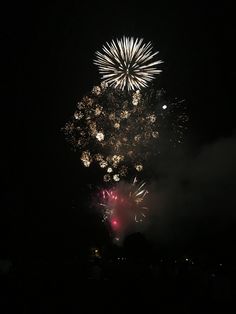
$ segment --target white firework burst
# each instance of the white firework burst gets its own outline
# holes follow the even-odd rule
[[[96,58],[93,63],[98,66],[100,74],[102,75],[102,80],[109,85],[122,90],[126,89],[131,90],[139,90],[144,87],[147,87],[148,83],[149,82],[154,79],[155,74],[158,74],[162,71],[155,66],[163,62],[159,60],[152,62],[153,57],[159,53],[157,52],[152,53],[152,46],[151,42],[143,43],[143,39],[135,38],[137,39],[126,37],[124,36],[121,40],[117,39],[103,46],[103,53],[96,51]]]

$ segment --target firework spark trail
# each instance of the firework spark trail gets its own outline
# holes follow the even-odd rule
[[[148,83],[153,80],[155,75],[160,73],[162,71],[155,67],[163,62],[160,60],[150,62],[159,52],[152,53],[152,46],[150,42],[148,44],[143,43],[143,39],[124,37],[121,40],[117,39],[103,46],[103,53],[99,52],[96,52],[96,58],[93,63],[98,66],[100,74],[102,74],[102,80],[111,86],[122,90],[126,89],[135,91],[148,86]]]

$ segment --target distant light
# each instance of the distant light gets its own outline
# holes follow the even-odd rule
[[[162,108],[162,109],[166,110],[164,109],[167,109],[167,105],[163,105]]]

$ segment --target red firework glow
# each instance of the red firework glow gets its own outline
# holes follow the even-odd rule
[[[110,224],[112,228],[117,230],[119,227],[119,223],[117,218],[116,218],[120,211],[119,209],[120,207],[120,203],[124,202],[122,201],[124,200],[121,201],[116,191],[110,190],[103,190],[102,193],[102,197],[103,203],[99,204],[102,205],[104,208],[103,218],[104,222],[106,219]]]
[[[114,228],[117,227],[118,227],[118,221],[115,219],[114,218],[111,222],[111,223]]]
[[[117,224],[117,220],[112,220],[112,224],[115,226],[117,226],[118,222]]]
[[[135,223],[142,222],[146,216],[148,209],[145,205],[145,198],[148,192],[144,187],[145,183],[136,184],[137,182],[136,177],[132,184],[122,182],[118,184],[114,187],[109,189],[105,189],[101,191],[101,199],[100,206],[102,206],[103,221],[107,221],[114,233],[118,233],[127,228],[131,223]]]

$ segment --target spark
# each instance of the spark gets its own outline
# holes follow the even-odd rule
[[[160,74],[161,70],[155,67],[163,62],[161,60],[153,61],[152,60],[159,52],[152,52],[152,42],[144,43],[142,37],[141,39],[137,38],[123,36],[123,38],[114,40],[110,43],[107,42],[102,48],[102,52],[96,51],[96,58],[93,63],[98,66],[99,71],[102,76],[102,80],[109,85],[122,90],[127,89],[128,91],[133,90],[139,90],[144,87],[147,87],[149,82],[153,80],[156,74]],[[137,100],[134,100],[134,105],[136,105]]]
[[[135,169],[139,172],[143,170],[143,165],[141,164],[136,164],[135,167]]]
[[[152,132],[152,137],[154,138],[158,138],[159,136],[159,132],[155,131]]]
[[[112,179],[111,178],[109,174],[106,174],[106,176],[105,174],[103,178],[104,182],[108,182]]]
[[[103,141],[104,139],[104,134],[102,132],[98,132],[96,136],[96,137],[98,140],[99,141]]]
[[[107,167],[107,163],[108,164],[106,161],[102,160],[99,164],[101,168],[103,168]]]
[[[113,177],[114,181],[119,181],[120,179],[119,175],[117,174],[116,173]]]
[[[81,159],[85,167],[89,167],[91,163],[92,160],[91,155],[89,151],[84,151],[82,154]]]
[[[100,95],[101,93],[101,88],[98,86],[94,86],[92,90],[92,94],[93,93],[96,95]]]

